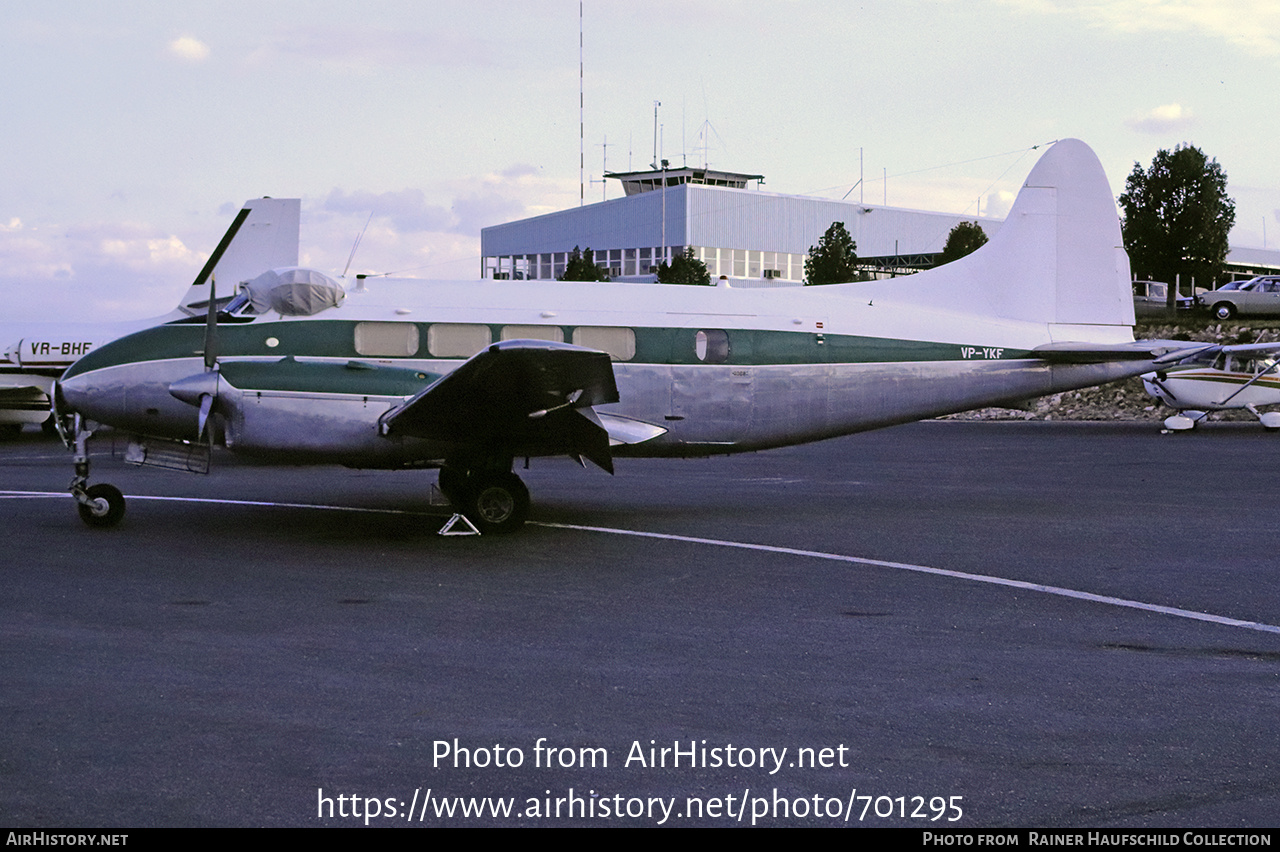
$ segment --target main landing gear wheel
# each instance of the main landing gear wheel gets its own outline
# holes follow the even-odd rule
[[[467,497],[462,511],[482,533],[508,533],[519,529],[526,521],[530,505],[529,492],[519,477],[512,473],[492,473],[476,472],[470,477]]]
[[[78,503],[77,507],[82,521],[91,527],[104,528],[117,525],[125,514],[125,498],[119,489],[109,484],[101,483],[88,487],[85,491],[87,502]]]
[[[440,467],[438,474],[438,487],[441,492],[455,507],[460,509],[465,508],[467,493],[467,472],[454,467]]]

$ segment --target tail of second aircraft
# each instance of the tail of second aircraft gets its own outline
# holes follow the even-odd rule
[[[919,275],[896,279],[883,294],[884,299],[1019,322],[1047,324],[1051,341],[1118,343],[1131,340],[1134,318],[1128,258],[1123,245],[1115,201],[1101,163],[1091,149],[1080,140],[1068,139],[1054,143],[1030,172],[1004,224],[987,245],[967,257]]]
[[[298,266],[300,227],[300,199],[259,198],[247,201],[180,303],[178,310],[192,316],[203,314],[207,309],[211,283],[216,278],[218,285],[219,300],[229,299],[235,294],[237,285],[273,268]]]

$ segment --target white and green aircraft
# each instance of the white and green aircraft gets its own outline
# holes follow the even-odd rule
[[[220,442],[234,452],[286,463],[333,463],[362,468],[437,468],[441,491],[483,532],[518,529],[529,513],[528,491],[513,471],[514,459],[568,454],[612,472],[614,456],[709,456],[793,445],[985,406],[1002,405],[1147,372],[1185,356],[1187,343],[1134,341],[1130,276],[1111,190],[1096,155],[1078,140],[1055,143],[1032,170],[1004,226],[986,247],[944,267],[893,280],[781,289],[564,282],[383,280],[359,283],[351,292],[320,273],[294,268],[265,273],[245,287],[223,312],[160,325],[94,349],[61,376],[56,403],[65,436],[76,448],[76,477],[70,489],[87,524],[108,527],[124,515],[124,499],[113,485],[89,485],[89,438],[99,423],[133,436],[126,458],[134,462],[207,471],[210,445]]]
[[[1280,411],[1260,412],[1259,406],[1280,405],[1280,342],[1208,346],[1204,351],[1180,363],[1147,373],[1142,376],[1146,392],[1178,412],[1164,420],[1164,429],[1169,432],[1189,431],[1206,419],[1208,412],[1235,409],[1248,410],[1269,431],[1280,430]]]
[[[80,357],[105,342],[167,321],[197,315],[205,310],[209,292],[207,281],[213,276],[227,283],[253,277],[267,267],[298,263],[300,200],[263,198],[247,200],[199,275],[175,309],[165,316],[113,322],[0,322],[0,435],[6,436],[20,432],[24,423],[40,423],[50,420],[51,399],[57,378]]]

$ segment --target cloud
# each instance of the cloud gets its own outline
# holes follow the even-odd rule
[[[456,231],[463,234],[479,236],[482,228],[520,218],[526,209],[523,203],[497,192],[488,191],[465,198],[456,199],[453,205],[453,210],[458,219]]]
[[[982,212],[983,217],[1002,218],[1006,217],[1016,197],[1016,192],[1001,190],[987,194]]]
[[[15,221],[0,227],[0,298],[7,307],[6,319],[131,319],[158,315],[172,308],[207,256],[189,249],[180,238],[141,224],[83,223],[67,226],[15,227]]]
[[[499,172],[499,176],[512,180],[517,180],[521,178],[535,176],[539,173],[539,169],[533,165],[521,163],[517,163]]]
[[[176,236],[157,233],[155,229],[144,225],[124,223],[75,225],[66,229],[64,250],[78,263],[88,263],[148,274],[154,273],[167,274],[183,272],[204,262],[205,255],[190,249]]]
[[[1126,124],[1133,129],[1143,133],[1158,135],[1183,131],[1195,124],[1194,116],[1177,103],[1173,103],[1156,107],[1143,116],[1128,120]]]
[[[401,67],[406,66],[467,66],[492,64],[492,45],[470,36],[445,30],[428,33],[409,29],[392,29],[369,26],[361,27],[342,27],[303,26],[277,31],[249,56],[249,63],[256,64],[283,58],[294,59],[301,58],[352,68],[375,66]]]
[[[170,54],[183,60],[191,62],[201,62],[210,56],[210,48],[202,42],[192,36],[182,36],[169,43],[167,49]]]
[[[365,220],[372,214],[374,221],[388,222],[399,234],[448,233],[477,237],[482,228],[525,216],[529,207],[517,197],[539,188],[523,186],[522,180],[535,172],[528,167],[514,166],[497,175],[489,175],[469,181],[460,181],[458,186],[444,188],[442,195],[455,195],[448,207],[429,202],[423,190],[414,188],[377,193],[365,190],[347,191],[334,188],[322,203],[322,209],[328,212]],[[516,175],[515,179],[507,179],[507,175]]]
[[[336,188],[331,191],[322,204],[323,210],[341,214],[367,216],[372,213],[375,218],[388,218],[399,232],[436,232],[453,230],[454,218],[446,208],[428,203],[424,192],[419,189],[408,189],[378,193],[362,190],[348,193]]]
[[[0,265],[6,276],[30,284],[37,284],[43,280],[68,278],[72,273],[71,263],[53,245],[37,236],[13,233],[19,229],[6,229],[0,233]],[[20,306],[20,302],[6,299],[4,303],[11,309]]]
[[[1261,56],[1280,56],[1280,5],[1271,0],[996,0],[1001,3],[1029,14],[1071,16],[1093,27],[1124,34],[1159,32],[1191,33],[1201,37],[1211,37]]]

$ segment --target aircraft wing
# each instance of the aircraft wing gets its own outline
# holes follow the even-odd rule
[[[37,374],[33,372],[2,372],[0,376],[0,390],[38,390],[47,394],[51,393],[56,377]]]
[[[569,455],[588,459],[612,474],[613,470],[609,433],[591,407],[620,400],[609,355],[605,353],[566,344],[536,340],[511,340],[491,345],[380,419],[383,435],[402,435],[457,444],[462,454],[472,447],[487,455]]]
[[[1061,342],[1042,345],[1032,350],[1033,354],[1052,363],[1083,364],[1125,360],[1151,360],[1158,364],[1174,363],[1218,347],[1214,344],[1171,340],[1138,340],[1133,342],[1112,344]]]
[[[1280,352],[1280,342],[1226,345],[1218,347],[1219,351],[1230,353],[1243,353],[1248,352],[1257,353]]]

